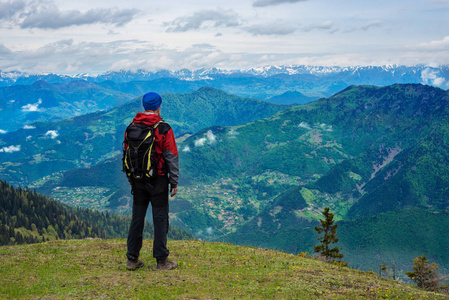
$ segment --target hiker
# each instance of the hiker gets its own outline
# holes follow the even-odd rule
[[[169,252],[167,248],[167,235],[169,227],[169,189],[171,198],[177,194],[177,189],[179,170],[177,148],[173,131],[170,126],[162,120],[160,114],[162,99],[157,93],[150,92],[143,95],[142,102],[145,111],[137,114],[125,132],[124,153],[130,146],[130,139],[127,135],[131,126],[147,129],[152,127],[154,135],[153,152],[150,154],[155,170],[153,175],[147,173],[143,175],[127,173],[131,186],[133,196],[132,217],[127,243],[127,270],[134,270],[144,266],[144,262],[138,258],[142,245],[142,237],[146,214],[149,203],[151,203],[152,209],[154,229],[153,257],[157,259],[157,270],[169,270],[178,267],[177,262],[168,260]],[[124,172],[125,170],[125,158],[124,154]]]

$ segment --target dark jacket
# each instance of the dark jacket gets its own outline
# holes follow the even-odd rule
[[[155,133],[155,146],[156,154],[160,159],[157,168],[159,176],[169,174],[169,182],[172,188],[178,187],[179,171],[178,152],[173,131],[169,124],[162,122],[157,126]],[[142,113],[138,113],[133,120],[133,124],[142,123],[151,126],[162,120],[161,117],[154,113],[148,113],[144,112]],[[127,148],[128,146],[125,141],[124,147]]]

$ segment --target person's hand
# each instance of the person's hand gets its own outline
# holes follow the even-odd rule
[[[172,186],[170,189],[170,194],[171,192],[170,196],[172,197],[176,195],[177,193],[177,189],[179,188],[175,187],[173,188]]]

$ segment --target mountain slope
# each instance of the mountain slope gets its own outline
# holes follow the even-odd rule
[[[74,215],[67,212],[62,205],[43,196],[29,190],[15,189],[4,181],[0,181],[0,245],[9,245],[40,242],[48,240],[61,239],[65,238],[69,239],[89,237],[102,237],[105,235],[98,228],[81,220]]]
[[[89,166],[121,153],[123,133],[129,123],[137,112],[141,110],[141,99],[137,98],[121,106],[106,112],[99,112],[53,123],[36,123],[32,125],[36,128],[22,129],[15,132],[3,135],[0,144],[0,156],[2,177],[14,184],[29,184],[43,177],[59,171],[73,169],[77,167]],[[246,122],[266,116],[283,109],[284,107],[255,99],[238,97],[212,88],[202,88],[195,92],[184,94],[169,94],[163,95],[164,100],[162,114],[165,120],[170,123],[176,135],[197,131],[202,128],[213,125],[233,125]],[[15,153],[9,153],[8,149],[15,149]]]
[[[391,263],[396,265],[396,274],[405,277],[405,273],[408,269],[411,261],[416,257],[425,254],[428,259],[438,263],[440,274],[449,274],[449,258],[448,254],[449,240],[447,236],[447,226],[449,226],[449,213],[442,211],[428,210],[420,208],[407,208],[400,210],[390,211],[372,216],[355,220],[338,222],[337,235],[340,241],[336,244],[340,249],[340,253],[344,254],[344,261],[349,263],[350,267],[365,270],[377,270],[382,263],[386,263],[391,272]],[[291,223],[282,221],[282,215],[276,217],[277,223],[270,227],[272,220],[265,212],[275,212],[272,206],[268,206],[265,211],[233,233],[217,239],[235,244],[283,250],[292,253],[308,252],[314,254],[314,248],[318,243],[318,235],[314,229],[320,223],[302,218],[298,218]],[[290,221],[295,214],[291,212],[289,217]]]
[[[330,98],[322,99],[306,105],[293,107],[264,119],[232,127],[213,127],[205,129],[179,143],[181,168],[182,172],[181,183],[188,186],[193,183],[210,183],[220,178],[252,178],[249,182],[249,188],[255,192],[259,189],[267,189],[267,185],[256,187],[256,182],[263,182],[264,175],[267,171],[292,178],[282,186],[287,189],[292,185],[309,184],[299,190],[311,208],[299,214],[309,218],[316,218],[325,205],[331,205],[339,218],[343,218],[354,203],[361,199],[360,203],[384,183],[386,179],[397,180],[399,176],[387,176],[403,156],[410,152],[416,154],[413,160],[418,161],[422,151],[412,150],[427,138],[436,136],[435,124],[444,133],[447,113],[448,98],[447,92],[433,87],[418,85],[394,85],[387,87],[351,87]],[[108,182],[103,182],[103,186],[113,186],[122,180],[119,157],[114,168],[112,161],[91,174],[101,174],[101,169],[111,170]],[[438,191],[439,199],[431,197],[429,204],[444,210],[443,191]],[[91,177],[86,169],[86,176],[79,173],[65,180],[67,184]],[[418,189],[429,192],[436,189],[433,183],[419,180],[423,184]],[[270,201],[282,191],[275,188],[264,201]],[[441,179],[446,178],[444,174],[447,162],[441,161]],[[369,205],[354,205],[350,214],[359,207],[368,210]],[[439,150],[444,150],[445,140],[440,138]],[[421,192],[421,198],[430,197],[425,193]],[[436,152],[434,157],[445,156]],[[262,207],[255,211],[262,212]],[[184,115],[178,114],[181,120]],[[93,178],[87,181],[96,182]],[[380,204],[385,208],[391,207]]]
[[[311,102],[317,99],[318,98],[312,97],[308,97],[301,93],[296,91],[288,91],[280,95],[269,98],[267,101],[278,104],[288,105],[293,104],[303,104]]]
[[[356,106],[359,113],[356,117],[340,120],[348,126],[349,134],[342,136],[348,144],[350,139],[354,140],[353,145],[366,150],[357,154],[353,158],[338,164],[311,186],[334,197],[357,198],[362,197],[359,204],[355,204],[350,213],[352,217],[367,214],[372,214],[409,205],[444,209],[447,205],[441,196],[444,191],[439,183],[437,192],[435,184],[448,176],[445,166],[449,164],[447,158],[447,136],[449,128],[448,109],[449,100],[448,92],[424,86],[405,85],[401,94],[399,86],[381,88],[387,93],[375,95],[378,103],[366,103],[364,107]],[[353,95],[341,92],[337,97],[344,101]],[[421,175],[413,174],[417,168],[421,171]],[[366,209],[365,213],[355,211]],[[428,167],[435,164],[434,170]],[[351,116],[349,111],[344,114]],[[373,209],[376,204],[379,209]]]
[[[0,181],[0,245],[10,245],[28,243],[34,243],[52,240],[67,239],[94,238],[98,237],[107,238],[125,238],[128,232],[131,216],[120,216],[87,209],[68,207],[28,189],[16,189],[4,181]],[[169,239],[190,239],[194,237],[178,228],[172,226],[168,235]],[[153,225],[146,221],[144,232],[145,238],[153,238]]]
[[[449,176],[448,143],[449,126],[448,117],[449,96],[447,92],[430,87],[415,85],[395,85],[388,87],[351,87],[328,99],[321,99],[310,104],[278,113],[279,123],[292,119],[291,114],[302,115],[294,123],[311,130],[315,129],[309,124],[325,124],[324,128],[332,129],[332,133],[321,133],[321,145],[333,142],[346,157],[323,172],[317,172],[319,179],[315,181],[311,180],[294,189],[307,203],[306,209],[291,209],[288,216],[279,217],[274,213],[279,211],[275,202],[267,204],[263,211],[228,237],[226,241],[293,251],[311,251],[315,233],[309,220],[318,219],[324,206],[329,206],[338,219],[355,219],[350,223],[342,223],[341,242],[350,263],[363,268],[374,267],[387,259],[393,259],[403,267],[404,260],[413,258],[415,254],[421,251],[434,258],[446,269],[449,265],[449,258],[442,254],[440,245],[449,243],[449,236],[436,223],[446,224],[448,220],[447,180]],[[360,245],[364,245],[363,252],[358,253],[351,242],[351,228],[358,229]],[[286,153],[295,154],[300,147],[288,140],[281,148],[291,146]],[[295,168],[291,168],[293,175],[306,174],[294,160],[290,159]],[[316,146],[316,160],[331,161],[327,155],[321,156]],[[396,224],[394,219],[402,219],[400,225],[383,228],[388,224]],[[401,235],[402,243],[388,243],[377,240],[395,241]],[[384,221],[364,221],[368,215]],[[375,230],[382,232],[385,236],[369,234]],[[415,208],[415,213],[408,213],[408,208]],[[270,231],[266,231],[265,224],[269,224]],[[282,197],[292,193],[287,190]],[[283,166],[279,171],[289,169]],[[278,140],[283,139],[277,135]],[[302,113],[307,109],[307,114]]]
[[[168,272],[157,272],[151,252],[151,241],[145,240],[141,255],[147,266],[131,273],[125,269],[126,240],[95,240],[66,241],[0,248],[0,254],[2,258],[2,284],[0,288],[0,297],[7,298],[64,298],[68,297],[75,298],[198,299],[311,299],[361,299],[372,298],[427,299],[449,299],[448,295],[420,290],[413,286],[382,278],[371,272],[363,272],[322,262],[308,257],[297,256],[276,251],[218,243],[208,243],[201,241],[173,241],[167,246],[172,250],[169,257],[179,262],[179,268]]]
[[[417,144],[404,150],[387,166],[381,169],[378,174],[364,186],[364,194],[354,206],[352,206],[349,212],[349,216],[353,218],[366,215],[370,215],[409,206],[416,207],[443,209],[448,209],[448,204],[447,197],[449,186],[449,172],[447,168],[449,165],[449,152],[448,148],[449,140],[449,123],[445,123],[441,122],[434,127],[430,133]]]
[[[21,128],[34,122],[42,122],[62,120],[78,115],[82,115],[100,110],[107,110],[120,105],[133,98],[133,96],[116,90],[104,88],[97,84],[85,81],[74,81],[66,83],[51,84],[44,81],[37,81],[30,85],[17,85],[6,87],[0,87],[0,129],[10,132]]]
[[[388,264],[391,270],[391,262],[396,264],[398,272],[402,273],[408,269],[409,262],[415,257],[425,254],[428,259],[439,263],[441,274],[449,274],[449,239],[447,235],[447,229],[449,225],[449,212],[425,209],[415,207],[394,210],[351,221],[341,221],[337,230],[340,239],[339,244],[352,266],[368,270],[368,266],[378,266],[384,262]]]
[[[199,177],[245,173],[254,174],[267,169],[311,179],[316,174],[323,175],[333,167],[341,168],[338,163],[345,164],[348,158],[355,158],[349,162],[360,165],[364,181],[368,180],[373,172],[373,162],[381,166],[385,157],[390,155],[394,148],[397,152],[416,143],[430,133],[433,125],[447,119],[448,99],[447,92],[429,86],[413,85],[394,85],[385,88],[363,86],[359,87],[351,87],[330,98],[324,98],[308,104],[291,108],[270,117],[240,126],[226,129],[218,128],[207,129],[185,140],[181,145],[191,150],[183,153],[185,168],[192,177]],[[204,161],[206,168],[196,171],[192,164],[198,160]],[[326,192],[324,179],[315,184]],[[198,147],[198,141],[202,138],[206,138],[205,144]],[[220,168],[223,157],[227,160],[226,165]],[[215,135],[213,140],[208,139],[208,133]]]

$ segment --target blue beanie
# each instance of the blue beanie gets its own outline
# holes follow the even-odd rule
[[[162,100],[161,96],[158,94],[154,92],[149,92],[144,95],[142,99],[142,104],[146,112],[147,111],[155,111],[161,106]]]

